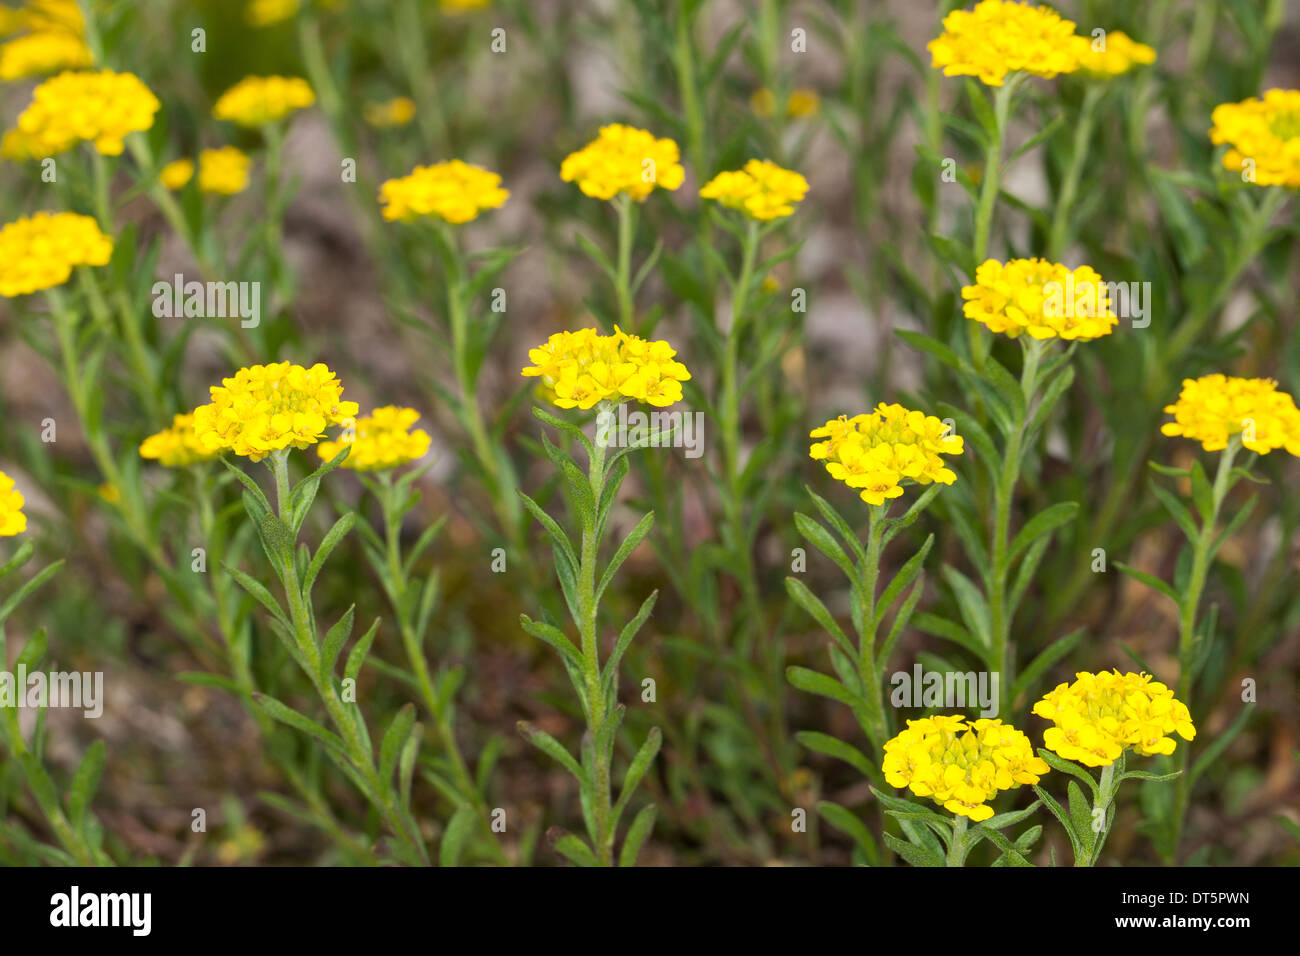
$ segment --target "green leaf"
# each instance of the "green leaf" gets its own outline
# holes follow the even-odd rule
[[[62,567],[65,562],[61,559],[50,564],[32,577],[0,605],[0,625],[4,622],[19,604],[40,587]]]
[[[303,579],[302,590],[304,594],[310,594],[311,589],[326,560],[335,548],[350,531],[355,524],[356,516],[354,512],[348,512],[338,519],[324,537],[319,547],[309,563],[307,571]]]
[[[1037,752],[1043,760],[1056,770],[1069,774],[1086,783],[1090,789],[1094,797],[1098,796],[1099,791],[1097,782],[1086,769],[1075,763],[1060,757],[1053,752],[1044,748],[1037,748]]]
[[[565,767],[584,787],[588,785],[588,778],[586,772],[573,756],[552,736],[526,721],[519,721],[516,726],[520,732],[529,742]]]
[[[656,807],[652,804],[643,808],[634,819],[624,840],[619,856],[618,864],[621,868],[634,866],[642,846],[652,830],[656,820],[657,812]]]
[[[439,848],[439,866],[444,867],[460,866],[460,858],[476,822],[476,812],[471,804],[462,804],[451,817],[443,833]]]
[[[638,750],[625,775],[619,797],[613,809],[611,826],[616,827],[621,816],[637,787],[650,767],[662,744],[662,734],[658,727],[652,727],[642,745]]]
[[[886,843],[895,853],[913,866],[924,867],[941,867],[945,865],[945,861],[931,851],[910,843],[905,842],[888,833],[884,833],[883,836]]]
[[[1080,628],[1057,639],[1035,657],[1023,670],[1014,682],[1009,700],[1014,702],[1027,690],[1031,687],[1059,660],[1071,651],[1078,643],[1087,628]]]
[[[825,733],[810,731],[802,731],[795,734],[795,739],[803,746],[810,750],[840,759],[848,763],[865,776],[871,777],[875,769],[870,760],[857,748]]]
[[[849,656],[856,656],[856,649],[834,620],[829,611],[817,596],[812,593],[802,582],[793,577],[786,577],[785,582],[787,594],[814,619]]]
[[[845,551],[822,525],[800,512],[794,512],[794,522],[797,530],[824,555],[836,563],[850,580],[854,580],[856,576],[853,565]]]
[[[354,646],[347,659],[345,666],[345,679],[356,680],[365,662],[379,626],[380,619],[376,618],[363,636]]]
[[[594,853],[585,841],[572,834],[566,833],[554,841],[553,848],[571,862],[584,867],[595,867],[599,865]]]
[[[393,718],[382,739],[380,750],[380,778],[387,784],[391,781],[400,753],[415,723],[415,706],[408,701]]]
[[[254,692],[253,697],[255,704],[273,719],[306,733],[310,736],[334,748],[340,753],[344,752],[342,740],[326,728],[274,698],[259,692]]]
[[[838,681],[827,675],[799,666],[791,666],[786,669],[787,679],[791,685],[800,690],[829,698],[853,707],[859,706],[860,702],[853,694]]]
[[[526,615],[521,613],[520,618],[521,627],[527,633],[541,640],[550,645],[575,664],[581,666],[583,662],[581,652],[573,642],[558,628],[546,622],[533,620]]]
[[[74,827],[78,830],[82,830],[85,813],[97,790],[106,760],[106,746],[103,740],[96,740],[87,748],[70,786],[68,800],[68,814]]]
[[[1058,527],[1074,519],[1079,509],[1078,503],[1072,502],[1062,502],[1051,506],[1041,512],[1028,522],[1024,526],[1014,538],[1008,550],[1008,562],[1013,561],[1040,536],[1048,534]]]
[[[930,534],[918,552],[905,563],[882,593],[876,605],[875,624],[877,628],[902,591],[909,586],[920,572],[924,561],[933,544],[934,535]]]
[[[321,676],[325,677],[333,672],[336,661],[344,645],[352,632],[354,620],[355,604],[353,604],[327,632],[322,643],[322,649],[320,658]]]
[[[602,678],[602,691],[607,694],[616,677],[618,665],[631,642],[651,613],[657,601],[658,590],[656,589],[644,601],[634,618],[625,625],[609,658],[605,663]]]
[[[1040,786],[1034,785],[1034,790],[1043,804],[1056,818],[1064,830],[1071,844],[1073,856],[1077,864],[1087,860],[1088,854],[1075,832],[1074,825],[1066,811],[1044,790]]]
[[[653,526],[656,514],[652,511],[644,516],[627,536],[611,559],[605,570],[595,591],[595,601],[598,602],[619,568],[646,536]]]
[[[1115,566],[1122,572],[1164,595],[1174,602],[1177,606],[1181,607],[1181,598],[1172,586],[1153,575],[1130,566],[1121,562],[1115,562]]]
[[[542,509],[535,501],[522,491],[517,492],[522,499],[526,508],[550,535],[555,545],[569,562],[573,569],[579,568],[579,562],[572,546],[567,536],[554,519]]]
[[[824,800],[818,802],[817,807],[819,813],[828,823],[851,836],[862,850],[871,866],[879,863],[879,850],[870,832],[864,823],[849,810],[833,802]]]

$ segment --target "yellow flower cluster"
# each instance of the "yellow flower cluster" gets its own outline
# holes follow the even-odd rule
[[[34,89],[32,102],[18,118],[16,128],[5,134],[3,153],[8,158],[45,158],[70,149],[82,141],[91,142],[101,154],[115,156],[123,153],[125,137],[131,133],[150,129],[161,103],[135,74],[104,70],[95,72],[65,72],[42,83]]]
[[[390,128],[404,126],[413,121],[416,111],[416,104],[410,97],[400,96],[381,103],[367,103],[363,110],[363,117],[370,126],[377,128]]]
[[[492,0],[440,0],[440,7],[444,12],[455,15],[487,7]]]
[[[25,500],[21,492],[16,490],[13,480],[3,472],[0,472],[0,536],[12,536],[25,532],[27,522],[22,510]]]
[[[1050,8],[1005,0],[982,0],[972,11],[954,10],[943,19],[944,32],[926,46],[932,55],[932,65],[948,76],[974,76],[987,85],[1000,87],[1007,73],[1024,72],[1046,78],[1076,71],[1089,51],[1089,40],[1074,34],[1075,24],[1062,18]]]
[[[1050,769],[1046,762],[1036,755],[1026,734],[996,719],[979,719],[969,722],[963,716],[954,715],[908,720],[908,727],[884,745],[883,769],[887,782],[894,787],[906,787],[918,796],[927,797],[951,812],[978,822],[994,816],[988,803],[999,791],[1013,789],[1023,784],[1036,784]]]
[[[383,204],[382,215],[385,220],[411,221],[424,216],[433,216],[453,224],[462,224],[473,220],[484,210],[502,207],[510,193],[500,186],[501,176],[457,159],[428,166],[418,166],[407,176],[386,181],[381,185],[379,197]]]
[[[234,195],[246,189],[249,183],[250,157],[237,148],[228,146],[222,148],[205,150],[200,153],[198,165],[199,173],[199,188],[201,192],[228,195]],[[170,190],[180,190],[194,177],[195,164],[192,159],[182,158],[167,164],[160,172],[159,178],[163,185]]]
[[[159,461],[163,465],[169,467],[182,467],[214,458],[216,454],[215,450],[208,449],[199,439],[195,429],[195,413],[175,414],[171,426],[146,438],[138,449],[142,458]]]
[[[393,468],[416,460],[424,456],[431,443],[430,435],[422,429],[410,430],[419,418],[419,412],[412,408],[385,406],[374,410],[371,415],[357,419],[353,429],[346,430],[344,436],[337,441],[325,441],[318,444],[317,451],[322,461],[330,461],[346,447],[350,448],[350,453],[343,463],[343,467],[364,471],[372,471]]]
[[[11,81],[28,77],[45,75],[66,69],[79,69],[93,66],[93,56],[84,39],[84,20],[75,0],[32,0],[23,9],[13,12],[12,22],[6,24],[5,33],[28,31],[23,35],[7,41],[0,48],[0,80]]]
[[[258,462],[272,452],[290,447],[305,448],[319,441],[328,425],[351,425],[359,409],[356,403],[341,400],[342,386],[328,366],[318,363],[309,369],[288,362],[242,368],[233,377],[224,379],[222,385],[210,387],[212,402],[194,411],[194,429],[200,444],[209,452],[229,451]]]
[[[625,194],[643,202],[657,186],[672,191],[678,189],[684,180],[684,170],[679,161],[680,153],[677,143],[667,138],[657,139],[647,131],[620,124],[611,124],[600,129],[598,137],[582,149],[567,156],[561,165],[561,178],[566,182],[576,182],[584,194],[598,199],[609,200],[620,194]]]
[[[1127,746],[1143,755],[1172,754],[1176,745],[1170,734],[1176,733],[1188,741],[1195,738],[1195,730],[1187,707],[1173,696],[1173,691],[1147,674],[1120,673],[1116,670],[1110,673],[1078,672],[1074,684],[1060,684],[1034,705],[1033,713],[1055,723],[1043,733],[1046,746],[1063,758],[1076,761],[1090,767],[1101,767],[1113,764]]]
[[[990,258],[977,268],[975,285],[962,287],[965,316],[986,325],[993,332],[1004,333],[1013,338],[1025,332],[1035,339],[1059,338],[1084,341],[1110,334],[1118,321],[1110,306],[1108,286],[1091,267],[1085,266],[1072,270],[1063,265],[1034,258],[1011,260],[1004,264]]]
[[[721,172],[699,191],[702,198],[715,199],[725,206],[739,210],[749,217],[761,221],[769,221],[793,214],[795,204],[803,199],[809,188],[807,180],[800,174],[783,168],[767,160],[750,159],[742,170]]]
[[[957,476],[945,466],[940,454],[963,454],[965,440],[949,433],[950,429],[941,419],[894,404],[880,403],[873,412],[849,417],[841,416],[812,431],[810,437],[827,439],[810,446],[810,457],[823,462],[832,477],[859,491],[862,499],[873,506],[903,495],[903,485],[908,482],[952,484]]]
[[[808,88],[799,88],[791,91],[785,107],[785,116],[789,118],[803,118],[815,114],[820,106],[820,96],[816,91]],[[767,118],[774,116],[776,112],[776,99],[774,93],[766,87],[762,87],[755,91],[750,100],[751,107],[757,116]]]
[[[291,18],[297,14],[300,6],[300,0],[250,0],[245,12],[245,19],[250,26],[257,27],[266,27],[275,25]]]
[[[213,109],[214,119],[232,121],[244,126],[253,127],[276,121],[299,109],[309,107],[315,102],[315,95],[306,81],[297,77],[271,76],[267,77],[247,76],[221,95]]]
[[[1212,113],[1211,141],[1216,145],[1228,144],[1229,148],[1223,158],[1223,167],[1236,173],[1251,171],[1252,181],[1262,186],[1281,185],[1290,188],[1300,188],[1300,90],[1271,89],[1261,99],[1252,97],[1238,103],[1221,104]]]
[[[1176,403],[1165,407],[1164,411],[1174,415],[1175,421],[1162,425],[1162,433],[1167,436],[1181,436],[1201,442],[1205,451],[1218,451],[1226,447],[1231,435],[1240,435],[1242,447],[1261,455],[1282,448],[1293,455],[1300,456],[1300,411],[1291,395],[1277,390],[1277,382],[1270,379],[1230,377],[1217,373],[1185,381]]]
[[[1089,41],[1081,61],[1082,69],[1101,76],[1111,77],[1120,75],[1139,65],[1148,65],[1156,61],[1156,52],[1152,47],[1133,40],[1122,31],[1116,30],[1107,32],[1097,41]],[[1098,41],[1102,44],[1101,50],[1095,47]]]
[[[86,265],[101,266],[109,262],[113,247],[112,241],[102,233],[93,218],[69,212],[54,213],[40,212],[5,225],[0,231],[0,296],[11,297],[28,294],[60,285],[68,280],[74,267]]]
[[[603,335],[592,329],[552,334],[546,343],[529,351],[529,359],[535,364],[521,370],[524,377],[540,377],[548,398],[558,407],[588,409],[605,400],[618,401],[629,399],[661,407],[670,405],[682,399],[682,383],[692,377],[684,364],[674,360],[675,350],[665,341],[649,341],[616,329],[615,335]]]

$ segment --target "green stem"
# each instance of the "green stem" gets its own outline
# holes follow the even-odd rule
[[[962,867],[967,852],[966,835],[968,824],[968,817],[957,815],[954,819],[950,842],[945,862],[947,867]]]
[[[1117,788],[1114,780],[1115,766],[1114,762],[1103,768],[1093,806],[1092,820],[1098,819],[1099,811],[1103,829],[1093,831],[1092,847],[1084,866],[1093,867],[1099,858],[1109,831],[1106,821],[1107,813]]]
[[[985,167],[974,219],[973,260],[975,269],[986,259],[996,198],[1000,188],[1002,152],[1014,94],[1023,74],[1014,73],[1007,76],[994,95],[995,128],[986,150]],[[990,344],[988,338],[981,336],[978,323],[970,323],[969,331],[972,356],[977,369],[982,368]]]
[[[631,288],[631,255],[635,231],[635,202],[625,194],[619,194],[614,203],[618,216],[617,268],[615,285],[618,304],[620,326],[626,331],[635,332],[634,319],[634,307]]]
[[[1069,224],[1069,217],[1072,212],[1088,151],[1088,146],[1095,124],[1097,109],[1105,86],[1096,81],[1088,83],[1075,127],[1072,151],[1066,172],[1061,183],[1049,233],[1048,254],[1051,261],[1059,261],[1064,252]]]
[[[869,506],[868,515],[868,532],[865,562],[859,570],[864,623],[862,632],[859,636],[859,671],[866,696],[870,726],[864,728],[879,752],[887,737],[882,696],[883,692],[876,663],[876,599],[879,576],[879,567],[883,544],[884,520],[889,509],[887,504]]]
[[[1000,669],[1000,685],[1002,689],[1001,713],[1009,713],[1011,687],[1014,681],[1014,661],[1009,638],[1011,621],[1014,610],[1007,605],[1007,583],[1010,567],[1010,519],[1016,485],[1019,478],[1023,451],[1024,430],[1037,392],[1039,363],[1046,347],[1043,341],[1025,338],[1022,342],[1024,358],[1021,380],[1023,411],[1016,414],[1009,433],[995,490],[994,522],[991,543],[991,566],[989,593],[990,626],[994,658]]]

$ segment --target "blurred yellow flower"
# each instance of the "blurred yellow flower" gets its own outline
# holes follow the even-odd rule
[[[500,187],[501,176],[457,159],[428,166],[418,166],[407,176],[386,181],[380,187],[379,200],[383,204],[382,215],[386,221],[412,221],[423,216],[432,216],[453,224],[462,224],[473,220],[484,210],[502,207],[510,193]]]
[[[199,157],[199,188],[201,192],[228,195],[234,195],[246,189],[249,183],[250,157],[235,147],[228,146],[217,149],[202,150]],[[180,190],[193,178],[195,167],[194,161],[188,158],[182,158],[165,165],[158,176],[165,187],[172,190]]]
[[[17,220],[0,228],[0,296],[14,297],[61,285],[69,279],[73,268],[86,265],[99,266],[106,265],[112,254],[113,242],[101,232],[94,218],[73,213],[38,212],[32,216]]]
[[[1195,738],[1195,731],[1188,708],[1173,696],[1173,691],[1144,673],[1120,673],[1116,670],[1110,673],[1078,672],[1073,684],[1061,683],[1033,706],[1033,713],[1055,723],[1043,733],[1046,747],[1065,759],[1076,761],[1090,767],[1104,767],[1114,763],[1127,746],[1142,755],[1169,754],[1174,752],[1176,744],[1171,735],[1175,732],[1187,742]]]
[[[1138,65],[1148,65],[1156,61],[1156,52],[1154,48],[1133,40],[1122,31],[1106,31],[1102,36],[1088,40],[1086,53],[1081,60],[1081,68],[1093,74],[1105,76],[1118,76]]]
[[[1049,765],[1035,754],[1027,735],[995,718],[970,721],[958,715],[940,715],[907,722],[907,727],[884,745],[883,770],[888,784],[927,798],[955,814],[978,822],[994,816],[988,803],[1001,791],[1038,783],[1042,775],[1050,771]]]
[[[792,118],[802,118],[815,114],[820,106],[820,96],[816,91],[809,88],[797,88],[790,92],[786,105],[785,116]],[[776,111],[776,98],[772,91],[764,86],[752,93],[750,104],[756,115],[766,118],[772,117]]]
[[[61,31],[31,33],[6,42],[0,46],[0,80],[9,81],[48,74],[67,69],[79,69],[93,66],[93,57],[84,40],[74,33]]]
[[[256,27],[265,27],[274,25],[289,19],[296,15],[300,7],[300,0],[250,0],[245,12],[245,18],[249,25]]]
[[[1118,322],[1110,307],[1109,287],[1091,267],[1085,266],[1072,270],[1062,265],[1034,258],[1011,260],[1004,264],[990,258],[976,269],[976,283],[962,288],[965,316],[986,325],[990,330],[1014,338],[1025,332],[1035,339],[1091,340],[1111,333]]]
[[[523,376],[541,378],[544,395],[558,407],[588,409],[605,400],[618,402],[629,399],[661,407],[670,405],[682,399],[681,383],[692,378],[685,365],[673,359],[677,352],[665,341],[650,341],[623,332],[616,327],[615,335],[603,335],[592,329],[552,334],[546,343],[529,351],[529,358],[534,364],[521,370]]]
[[[1300,90],[1271,89],[1260,99],[1252,97],[1240,102],[1218,105],[1212,113],[1211,141],[1216,145],[1228,144],[1229,148],[1222,159],[1224,168],[1243,175],[1244,180],[1263,186],[1281,185],[1290,188],[1300,188]]]
[[[194,429],[199,442],[207,452],[229,451],[258,462],[272,452],[292,447],[302,449],[318,442],[329,425],[351,425],[359,409],[356,403],[342,400],[342,385],[328,367],[320,363],[308,368],[286,362],[244,368],[210,389],[212,402],[197,408],[194,413]]]
[[[803,199],[809,188],[807,181],[801,174],[783,168],[767,160],[750,159],[742,170],[721,172],[699,191],[702,198],[715,199],[728,208],[733,208],[756,220],[768,221],[793,214],[795,203]]]
[[[1005,0],[982,0],[972,11],[954,10],[943,19],[944,32],[927,45],[934,68],[943,70],[945,76],[973,76],[989,86],[1001,86],[1007,73],[1024,72],[1046,78],[1076,71],[1088,49],[1088,39],[1074,34],[1075,24],[1062,18],[1050,8]]]
[[[212,459],[216,456],[216,452],[205,447],[195,431],[195,417],[193,412],[174,415],[171,426],[146,438],[139,447],[139,453],[143,459],[156,460],[166,467],[181,467]]]
[[[15,487],[14,481],[4,472],[0,472],[0,536],[14,536],[25,531],[27,524],[26,517],[22,511],[25,501],[24,496]]]
[[[404,126],[412,121],[416,113],[416,104],[410,97],[400,96],[381,103],[367,103],[363,110],[363,117],[370,126],[377,128],[388,128]]]
[[[232,121],[244,126],[253,127],[279,120],[299,109],[310,107],[315,101],[315,95],[306,81],[297,77],[270,76],[266,77],[247,76],[221,95],[213,109],[214,119]]]
[[[43,82],[34,90],[32,102],[18,118],[16,128],[5,136],[5,155],[14,158],[45,158],[67,150],[84,141],[92,143],[101,154],[115,156],[122,153],[126,135],[150,129],[161,103],[134,74],[105,70],[96,72],[65,72]]]
[[[345,427],[345,433],[338,441],[321,441],[316,450],[322,461],[330,461],[346,447],[351,449],[342,467],[365,471],[389,469],[417,460],[425,455],[431,443],[430,435],[422,429],[410,430],[420,417],[416,409],[394,406],[385,406],[376,409],[368,416],[357,419],[354,427]]]
[[[950,433],[950,427],[936,417],[882,401],[872,413],[839,417],[812,431],[809,437],[826,439],[811,445],[810,458],[824,462],[829,475],[860,492],[861,499],[873,506],[903,495],[903,485],[913,482],[924,485],[936,482],[950,486],[957,476],[947,467],[940,455],[964,453],[964,439]]]
[[[601,127],[598,137],[582,149],[565,157],[561,167],[561,178],[566,182],[576,182],[584,194],[598,199],[609,200],[620,194],[625,194],[643,202],[657,186],[672,191],[678,189],[684,180],[684,168],[679,164],[680,153],[678,145],[672,140],[665,138],[658,139],[647,131],[619,124]]]
[[[440,8],[445,12],[451,14],[457,14],[469,12],[475,10],[482,9],[490,5],[491,0],[439,0]]]
[[[1224,450],[1232,435],[1240,435],[1242,447],[1261,455],[1280,448],[1300,457],[1300,412],[1292,396],[1277,389],[1277,382],[1271,379],[1229,377],[1218,373],[1195,379],[1185,379],[1177,402],[1163,408],[1176,419],[1161,426],[1165,436],[1180,436],[1201,442],[1206,451]]]

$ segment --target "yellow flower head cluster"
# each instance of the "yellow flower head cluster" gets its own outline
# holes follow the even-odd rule
[[[297,77],[270,76],[266,77],[248,76],[223,93],[214,106],[213,115],[215,119],[232,121],[244,126],[253,127],[276,121],[299,109],[309,107],[315,102],[315,95],[306,81]]]
[[[561,178],[567,182],[576,182],[584,194],[598,199],[609,200],[621,193],[643,202],[657,186],[672,191],[678,189],[684,180],[684,170],[679,161],[680,153],[677,143],[667,138],[656,139],[650,132],[620,124],[601,127],[598,137],[580,150],[565,157],[561,167]]]
[[[70,149],[82,141],[91,142],[101,154],[115,156],[123,153],[125,137],[131,133],[150,129],[161,103],[135,74],[104,70],[96,72],[64,72],[42,83],[34,90],[32,102],[18,118],[16,128],[6,133],[3,154],[9,158],[45,158]]]
[[[951,812],[978,822],[994,816],[988,803],[999,791],[1013,789],[1023,784],[1036,784],[1050,769],[1046,762],[1036,755],[1026,734],[996,719],[980,719],[968,722],[963,716],[954,715],[908,720],[908,727],[884,745],[883,769],[888,783],[895,787],[906,787],[918,796],[927,797]]]
[[[85,265],[103,266],[110,260],[113,247],[112,241],[102,233],[93,217],[66,212],[56,213],[40,212],[5,225],[0,231],[0,296],[14,297],[61,285],[69,279],[73,268]]]
[[[377,128],[390,128],[404,126],[412,121],[416,113],[416,104],[410,97],[400,96],[381,103],[367,103],[363,110],[363,117],[370,126]]]
[[[1108,77],[1118,76],[1139,65],[1148,65],[1156,61],[1156,52],[1152,47],[1133,40],[1122,31],[1107,31],[1103,37],[1087,42],[1086,54],[1082,58],[1081,67],[1090,73]],[[1099,42],[1102,49],[1095,48]]]
[[[1004,264],[990,258],[977,268],[975,284],[962,288],[965,316],[986,325],[990,330],[1014,338],[1025,332],[1035,339],[1089,340],[1110,334],[1118,321],[1110,306],[1108,286],[1091,267],[1085,266],[1072,270],[1063,265],[1035,258],[1011,260]]]
[[[742,170],[721,172],[699,191],[702,198],[715,199],[725,206],[739,210],[749,217],[761,221],[768,221],[793,214],[795,204],[803,199],[809,188],[807,180],[800,174],[783,168],[767,160],[750,159]]]
[[[803,118],[815,114],[820,106],[820,96],[815,90],[808,88],[798,88],[790,92],[785,109],[785,116],[789,118]],[[751,107],[757,116],[767,118],[774,116],[776,112],[776,99],[774,94],[768,87],[761,87],[752,94],[750,101]]]
[[[21,533],[26,530],[26,518],[22,511],[25,500],[23,495],[15,489],[13,480],[3,472],[0,472],[0,536],[13,536]]]
[[[84,21],[76,0],[32,0],[23,9],[11,12],[12,20],[4,23],[3,33],[27,32],[0,45],[0,80],[9,81],[35,76],[45,75],[66,69],[79,69],[93,66],[93,57],[84,39]]]
[[[234,195],[246,189],[249,183],[250,157],[235,147],[228,146],[222,148],[205,150],[200,153],[198,165],[199,173],[199,188],[201,192],[228,195]],[[158,175],[162,184],[170,190],[180,190],[194,177],[195,162],[188,158],[182,158],[165,165]]]
[[[337,441],[325,441],[318,444],[317,451],[322,461],[330,461],[346,447],[351,449],[342,466],[356,470],[371,471],[393,468],[416,460],[424,456],[431,443],[430,436],[422,429],[410,430],[419,418],[419,412],[412,408],[385,406],[374,410],[371,415],[356,420],[355,427],[349,430]]]
[[[203,448],[209,452],[229,451],[258,462],[272,452],[291,447],[302,449],[319,442],[328,426],[352,424],[359,409],[357,403],[341,400],[342,385],[329,367],[319,363],[309,369],[289,362],[240,369],[233,377],[224,379],[222,385],[210,387],[212,402],[194,411],[194,429]]]
[[[468,12],[486,7],[490,4],[491,0],[440,0],[440,7],[444,12],[455,15]]]
[[[195,414],[174,414],[172,426],[146,438],[138,449],[142,458],[159,461],[163,465],[169,467],[182,467],[214,458],[216,454],[215,450],[208,449],[199,439],[195,430]]]
[[[1076,71],[1088,49],[1088,40],[1074,34],[1075,24],[1062,18],[1050,8],[1003,0],[982,0],[972,11],[954,10],[943,19],[944,32],[926,46],[932,55],[932,65],[948,76],[973,75],[988,86],[1001,86],[1007,73],[1024,72],[1046,78]]]
[[[428,166],[418,166],[407,176],[386,181],[381,185],[379,198],[383,204],[382,214],[385,220],[411,221],[424,216],[432,216],[453,224],[462,224],[473,220],[484,210],[502,207],[510,193],[500,186],[501,179],[499,175],[457,159]]]
[[[1271,89],[1265,93],[1263,99],[1252,97],[1241,102],[1218,105],[1213,111],[1210,138],[1215,145],[1228,144],[1229,148],[1223,159],[1223,167],[1238,174],[1253,167],[1253,182],[1263,186],[1281,185],[1290,188],[1300,188],[1300,90]]]
[[[524,377],[540,377],[548,398],[559,407],[589,409],[604,400],[619,402],[629,399],[661,407],[670,405],[682,399],[682,382],[690,380],[691,376],[685,365],[674,359],[676,352],[666,341],[649,341],[616,328],[615,335],[603,335],[592,329],[552,334],[546,343],[529,351],[529,359],[535,364],[521,370]]]
[[[903,484],[908,482],[952,484],[957,476],[943,464],[942,454],[963,454],[964,439],[949,433],[950,429],[941,419],[894,404],[880,403],[873,413],[839,417],[812,431],[809,437],[826,439],[811,446],[810,457],[823,462],[832,477],[859,491],[862,499],[873,506],[903,495]]]
[[[1300,456],[1300,411],[1291,395],[1277,390],[1277,382],[1270,379],[1229,377],[1218,373],[1185,380],[1178,400],[1163,410],[1174,415],[1175,421],[1162,425],[1162,433],[1167,436],[1180,436],[1199,441],[1207,452],[1225,449],[1231,435],[1240,435],[1242,447],[1261,455],[1282,448],[1293,455]]]
[[[1187,707],[1174,698],[1172,690],[1145,674],[1120,674],[1117,670],[1110,673],[1078,672],[1074,684],[1060,684],[1034,705],[1033,713],[1055,723],[1044,734],[1045,746],[1062,757],[1093,767],[1111,766],[1127,746],[1143,755],[1172,754],[1176,745],[1170,734],[1176,733],[1188,741],[1195,738],[1195,730]]]
[[[300,0],[250,0],[245,12],[245,19],[250,26],[257,27],[269,27],[289,19],[296,15],[300,6]]]

